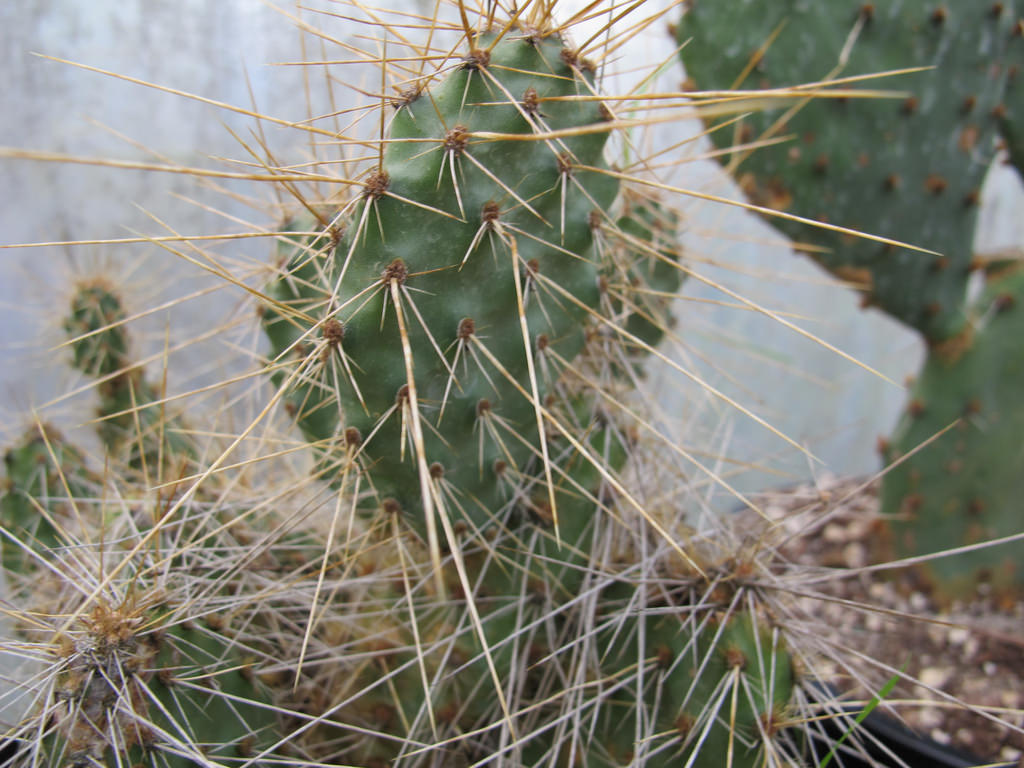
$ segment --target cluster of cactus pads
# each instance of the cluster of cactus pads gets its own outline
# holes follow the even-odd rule
[[[773,108],[748,115],[711,133],[719,147],[738,146],[724,161],[754,204],[924,247],[933,253],[914,251],[774,217],[770,221],[795,240],[817,246],[812,258],[860,291],[864,301],[920,332],[929,356],[894,435],[882,443],[883,458],[893,465],[884,478],[883,511],[891,520],[893,556],[923,555],[1019,534],[1021,527],[1020,423],[1024,415],[1019,395],[1024,379],[1024,346],[1020,342],[1023,293],[1019,258],[985,260],[972,253],[981,185],[1001,141],[1020,172],[1019,136],[1024,104],[1024,22],[1020,2],[910,0],[898,3],[829,2],[719,3],[697,1],[677,28],[684,63],[699,89],[734,89],[742,112],[745,89],[788,89],[811,80],[820,82],[816,98],[789,93]],[[1021,543],[928,562],[927,576],[940,592],[955,597],[973,589],[980,579],[1018,593],[1024,581]],[[853,87],[905,91],[897,98],[857,98],[841,89]],[[929,69],[860,84],[844,78],[911,68]],[[968,294],[969,277],[983,273],[986,287],[976,299]],[[787,141],[754,149],[745,144],[789,137]]]
[[[599,69],[552,18],[552,3],[535,2],[502,17],[492,3],[474,29],[461,2],[454,28],[463,34],[453,48],[409,46],[432,71],[410,74],[380,112],[380,133],[351,143],[369,160],[330,200],[305,199],[280,224],[267,281],[251,289],[265,337],[258,416],[235,438],[191,427],[132,356],[128,315],[112,282],[92,279],[77,287],[64,325],[74,368],[96,380],[103,459],[93,460],[41,422],[5,453],[2,557],[19,623],[18,652],[36,665],[26,719],[10,732],[26,765],[272,765],[771,766],[812,763],[817,712],[803,711],[814,653],[795,641],[803,610],[780,591],[770,536],[698,524],[677,485],[660,481],[690,457],[669,441],[641,392],[656,345],[672,333],[671,301],[686,274],[679,243],[684,223],[649,168],[639,180],[615,167],[615,153],[633,151],[623,98],[603,94]],[[1020,354],[1011,348],[1020,278],[1010,267],[994,274],[988,315],[975,319],[962,304],[968,264],[957,249],[943,260],[835,238],[823,260],[861,282],[873,301],[918,328],[973,383]],[[969,237],[972,213],[962,200],[979,180],[990,133],[1013,123],[1009,108],[992,114],[1011,78],[1004,72],[971,108],[994,119],[961,129],[969,164],[943,170],[948,190],[919,169],[881,177],[874,192],[886,212],[916,185],[944,207],[920,225],[929,234],[957,219],[958,236]],[[851,136],[849,116],[822,129],[783,160],[816,181],[841,181],[812,195],[840,220],[842,175],[891,162],[854,148],[828,156],[827,142]],[[808,183],[783,181],[760,150],[744,160],[751,190],[789,203]],[[312,457],[314,481],[280,483],[268,465],[292,450],[296,434]],[[1011,391],[995,386],[978,395],[963,386],[975,420],[1010,407]],[[895,16],[866,7],[852,17],[859,52]],[[944,57],[974,55],[933,16],[926,30]],[[710,41],[720,12],[707,1],[681,29]],[[290,434],[246,457],[247,438],[276,417]],[[986,45],[1015,45],[1007,19],[991,11]],[[725,71],[750,57],[735,44],[704,54]],[[921,411],[940,420],[948,373],[941,374]],[[856,110],[861,103],[821,100],[803,110]],[[910,125],[927,104],[922,105],[895,110]],[[947,66],[984,74],[957,59]]]
[[[620,122],[600,92],[596,71],[541,6],[502,22],[490,18],[464,36],[463,49],[393,99],[378,161],[354,181],[347,201],[306,205],[279,233],[273,277],[261,291],[260,319],[270,343],[268,398],[312,446],[318,483],[335,513],[319,517],[289,494],[249,498],[218,469],[228,454],[205,466],[192,433],[131,355],[126,314],[112,284],[97,279],[78,286],[65,325],[75,368],[96,379],[103,461],[89,462],[52,429],[39,424],[6,455],[4,569],[27,605],[24,652],[49,669],[30,718],[16,732],[26,765],[219,764],[459,765],[489,758],[508,765],[759,765],[799,751],[796,741],[777,742],[797,685],[794,662],[775,617],[747,586],[758,566],[739,566],[733,544],[685,526],[685,509],[648,488],[644,454],[658,437],[635,390],[654,345],[670,330],[669,301],[681,284],[678,213],[613,168],[608,159]]]

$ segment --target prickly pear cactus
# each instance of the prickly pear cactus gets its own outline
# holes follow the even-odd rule
[[[996,270],[976,307],[978,312],[969,345],[957,353],[931,354],[913,389],[911,402],[884,452],[887,461],[905,460],[887,479],[883,487],[883,508],[892,512],[893,545],[899,553],[937,552],[1021,533],[1024,523],[1019,504],[1024,488],[1021,472],[1024,452],[1020,437],[1024,428],[1024,411],[1019,400],[1024,376],[1024,274],[1017,266]],[[1022,544],[1017,542],[923,564],[931,579],[951,595],[969,594],[980,578],[1000,591],[1019,590],[1024,580],[1021,563]],[[909,456],[905,456],[930,438],[952,426],[948,433]]]
[[[734,4],[694,3],[678,30],[686,66],[702,89],[783,88],[806,82],[911,67],[933,67],[926,71],[857,86],[906,89],[901,99],[825,98],[779,100],[778,107],[743,118],[737,128],[712,133],[718,145],[792,135],[792,140],[777,146],[735,150],[727,162],[754,203],[932,249],[941,255],[929,255],[776,219],[772,221],[790,236],[828,249],[814,257],[824,266],[856,285],[868,303],[919,330],[928,345],[928,359],[895,435],[884,447],[886,461],[895,461],[960,419],[957,428],[886,472],[882,511],[894,522],[890,556],[922,555],[1019,533],[1022,517],[1014,511],[1019,493],[1017,435],[1024,412],[1015,394],[1024,383],[1015,306],[1020,300],[1019,278],[1005,265],[991,264],[990,288],[975,305],[967,302],[968,273],[983,264],[972,253],[980,188],[1001,140],[1020,169],[1020,71],[1024,63],[1024,36],[1019,3],[933,2],[913,1],[887,4],[785,2],[745,13]],[[926,565],[939,594],[959,595],[984,578],[1003,586],[1024,584],[1024,573],[1015,565],[1024,551],[1020,542]]]
[[[161,462],[188,456],[190,449],[180,421],[165,417],[162,406],[154,405],[160,398],[159,390],[145,377],[143,369],[132,360],[130,338],[125,324],[127,319],[120,294],[108,280],[98,278],[77,284],[63,327],[68,336],[75,368],[96,379],[99,396],[100,438],[116,458],[126,460],[133,468],[155,470]]]
[[[369,487],[360,500],[365,519],[382,528],[430,534],[431,514],[450,525],[441,542],[446,589],[458,599],[407,605],[402,584],[372,591],[373,600],[390,606],[387,620],[347,628],[344,647],[357,660],[374,653],[382,667],[361,665],[342,675],[354,693],[331,720],[332,726],[382,734],[341,753],[347,763],[399,762],[410,743],[433,742],[466,760],[506,752],[518,765],[579,760],[586,764],[620,766],[643,754],[646,766],[673,765],[685,754],[698,767],[720,765],[726,748],[734,766],[757,766],[766,749],[757,725],[793,694],[792,675],[779,673],[766,699],[761,675],[776,662],[750,650],[762,642],[745,607],[719,633],[689,616],[684,601],[660,605],[670,617],[653,621],[636,609],[648,591],[609,560],[607,551],[653,535],[619,479],[639,440],[628,409],[652,348],[672,328],[668,304],[680,285],[678,215],[648,195],[625,193],[604,159],[613,117],[599,99],[591,67],[554,33],[531,28],[478,37],[459,64],[430,87],[410,89],[397,104],[378,167],[362,179],[362,193],[340,211],[291,221],[279,239],[277,273],[261,316],[272,346],[271,366],[288,414],[321,453],[320,474],[337,486],[353,460]],[[605,735],[583,741],[565,731],[583,715],[604,726]],[[562,693],[554,683],[566,675],[618,684]],[[589,608],[608,609],[609,625],[595,630]],[[723,705],[717,694],[734,683],[742,694]],[[789,652],[776,646],[778,664],[789,670]],[[680,729],[690,711],[699,730]],[[626,731],[616,725],[624,712],[631,725]],[[622,520],[641,520],[640,533]]]
[[[755,114],[710,135],[720,148],[769,138],[792,137],[780,145],[752,150],[739,148],[725,160],[754,204],[935,250],[941,256],[917,252],[776,218],[770,221],[798,242],[811,242],[828,250],[813,257],[863,292],[864,300],[920,331],[933,344],[961,332],[967,319],[964,303],[981,184],[994,156],[996,135],[1019,87],[1015,83],[1024,54],[1016,3],[944,2],[864,3],[854,0],[816,4],[790,0],[772,4],[695,2],[677,27],[684,65],[702,90],[789,88],[810,82],[916,67],[935,67],[928,71],[843,86],[907,92],[899,98],[781,98],[766,111],[762,93],[756,95]],[[740,99],[737,111],[748,109]]]
[[[63,544],[60,533],[63,526],[75,516],[74,506],[77,500],[95,497],[100,481],[89,469],[81,452],[65,440],[58,430],[49,425],[41,424],[28,430],[17,444],[7,449],[4,455],[4,485],[0,503],[0,518],[4,527],[2,544],[3,568],[13,574],[28,573],[36,568],[31,552],[48,550]]]
[[[455,490],[462,513],[478,527],[491,523],[490,515],[508,502],[502,476],[523,472],[540,448],[539,421],[549,386],[539,371],[542,357],[567,365],[582,351],[584,320],[599,304],[598,266],[592,248],[595,229],[605,223],[619,183],[601,170],[608,130],[593,130],[612,117],[595,96],[587,61],[577,61],[556,35],[507,34],[502,40],[481,36],[460,66],[433,88],[410,93],[394,115],[381,165],[369,176],[336,244],[327,254],[301,249],[285,265],[272,293],[280,304],[264,314],[275,355],[299,355],[298,385],[289,395],[297,420],[312,440],[359,442],[376,495],[410,512],[421,508],[431,473],[443,472],[445,484]]]

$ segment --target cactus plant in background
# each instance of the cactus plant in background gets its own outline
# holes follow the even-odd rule
[[[10,610],[20,622],[17,649],[46,668],[28,684],[36,706],[11,734],[25,743],[21,764],[271,765],[766,766],[813,764],[813,723],[839,709],[803,710],[819,653],[812,622],[776,552],[777,531],[701,515],[688,472],[728,485],[674,441],[646,388],[648,367],[666,358],[653,345],[678,342],[670,305],[688,269],[678,241],[685,224],[656,163],[616,164],[635,153],[634,133],[647,107],[643,94],[606,95],[601,71],[628,38],[659,19],[659,12],[635,22],[624,8],[588,8],[559,26],[552,3],[484,7],[477,18],[461,2],[425,23],[421,16],[370,19],[384,40],[365,60],[380,61],[380,108],[360,133],[332,134],[313,164],[339,176],[287,169],[269,150],[259,161],[296,203],[283,207],[271,269],[216,273],[250,297],[268,341],[249,389],[235,399],[245,420],[236,434],[186,433],[128,354],[127,319],[110,281],[90,280],[77,288],[65,326],[76,368],[96,378],[108,470],[97,476],[62,440],[10,451],[4,568],[52,586]],[[314,455],[310,477],[274,470],[291,455]],[[577,22],[605,25],[580,48],[571,40]]]
[[[68,336],[73,357],[72,364],[78,370],[98,380],[96,386],[99,396],[99,435],[106,448],[116,454],[124,453],[128,464],[139,471],[159,471],[163,463],[187,458],[189,454],[188,439],[178,419],[164,418],[159,389],[145,377],[142,368],[131,360],[130,340],[125,324],[127,318],[120,295],[108,280],[97,279],[77,284],[63,327]]]
[[[816,245],[811,257],[859,290],[864,301],[918,330],[928,346],[928,360],[896,434],[884,446],[884,458],[894,464],[884,479],[883,508],[891,518],[893,551],[898,555],[921,555],[1021,533],[1019,428],[1022,349],[1016,317],[1020,298],[1019,262],[984,264],[972,251],[981,185],[1002,136],[1014,158],[1022,102],[1019,81],[1024,52],[1019,3],[911,1],[898,4],[780,2],[754,13],[753,4],[694,2],[676,31],[687,71],[704,90],[784,88],[812,79],[830,82],[886,70],[926,67],[931,69],[866,84],[907,91],[899,98],[850,98],[849,94],[784,101],[710,133],[719,147],[738,146],[722,160],[755,204],[916,244],[937,252],[923,254],[774,218],[772,222],[797,241]],[[1019,544],[927,564],[929,578],[946,594],[961,595],[981,578],[1017,590],[1024,581]],[[968,277],[984,266],[989,286],[978,300],[968,298]],[[956,422],[954,430],[916,453],[912,451]],[[750,143],[780,137],[789,141],[754,149]]]

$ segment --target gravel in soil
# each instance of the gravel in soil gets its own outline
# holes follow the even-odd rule
[[[900,668],[917,683],[902,682],[887,696],[882,708],[918,733],[992,763],[1024,766],[1024,601],[995,600],[982,585],[973,599],[940,606],[910,568],[897,571],[862,570],[875,561],[883,523],[879,515],[878,484],[855,479],[826,478],[814,485],[760,494],[754,498],[785,541],[779,553],[789,573],[801,568],[827,577],[813,585],[817,596],[804,598],[806,610],[817,618],[826,635],[821,641],[880,662],[868,682],[879,687]],[[866,700],[875,694],[837,661],[831,662],[831,682],[852,699]],[[850,603],[872,607],[861,610]]]

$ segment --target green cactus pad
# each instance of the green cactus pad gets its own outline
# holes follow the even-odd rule
[[[3,493],[0,497],[0,518],[4,531],[2,543],[3,569],[12,573],[25,573],[34,567],[26,548],[41,553],[65,543],[58,532],[64,523],[75,514],[72,508],[75,501],[95,497],[98,487],[98,480],[87,467],[83,455],[53,427],[43,424],[28,430],[19,442],[4,453],[5,475]]]
[[[97,388],[100,397],[98,431],[103,442],[117,458],[124,458],[130,466],[155,468],[159,458],[186,457],[193,453],[179,418],[164,418],[163,408],[149,405],[160,399],[159,390],[146,379],[142,368],[133,363],[130,356],[130,339],[125,323],[127,317],[119,292],[106,280],[99,278],[77,284],[64,324],[73,356],[72,363],[76,369],[98,379]]]
[[[465,514],[481,526],[507,502],[496,464],[520,473],[536,460],[540,441],[517,298],[517,280],[523,300],[530,353],[539,358],[544,348],[571,362],[584,347],[583,319],[599,302],[598,271],[592,248],[594,232],[617,193],[618,182],[601,171],[608,115],[595,96],[586,63],[576,61],[558,39],[509,33],[504,40],[478,39],[471,55],[438,84],[401,104],[392,121],[381,168],[366,180],[365,191],[342,224],[346,231],[328,255],[305,247],[294,252],[270,292],[281,304],[305,315],[286,318],[278,307],[263,315],[275,354],[297,353],[307,367],[288,397],[297,421],[311,439],[323,442],[357,436],[378,499],[394,499],[402,509],[416,511],[422,503],[407,367],[411,364],[427,463],[441,472]],[[543,404],[549,385],[538,375],[535,395]],[[400,298],[401,324],[393,300],[396,290]]]
[[[1020,533],[1024,524],[1020,501],[1024,496],[1024,442],[1024,408],[1020,405],[1024,373],[1024,271],[1011,267],[993,275],[978,305],[977,328],[962,349],[932,350],[912,392],[907,410],[885,452],[887,461],[895,462],[955,422],[956,426],[888,472],[883,488],[883,512],[891,518],[892,544],[898,556],[922,555]],[[1018,593],[1024,581],[1024,541],[927,562],[924,568],[943,593],[955,596],[970,593],[979,579]]]
[[[617,620],[599,644],[602,668],[593,678],[603,680],[608,691],[597,694],[599,701],[586,704],[583,709],[591,718],[590,707],[599,707],[599,720],[593,740],[576,739],[576,754],[580,765],[620,768],[633,764],[641,752],[636,741],[635,720],[638,707],[651,706],[652,722],[646,726],[649,736],[643,737],[644,766],[715,768],[728,764],[741,768],[764,765],[764,743],[784,721],[795,683],[795,674],[788,651],[766,626],[756,625],[748,614],[738,613],[723,624],[686,612],[684,622],[668,614],[645,622],[644,689],[638,690],[636,627],[620,626]],[[563,743],[559,764],[566,764],[571,748]],[[532,761],[551,758],[537,750]]]
[[[185,768],[206,764],[194,755],[202,754],[206,759],[228,762],[252,756],[265,742],[276,717],[270,708],[253,703],[269,698],[244,661],[231,651],[231,640],[211,630],[179,625],[162,630],[150,623],[152,616],[129,617],[116,610],[94,610],[84,620],[90,627],[76,642],[62,645],[63,663],[49,717],[49,736],[22,757],[26,765],[41,759],[48,765],[83,766],[87,765],[156,764]]]
[[[770,220],[790,237],[828,249],[815,257],[822,265],[861,288],[867,301],[916,329],[933,343],[957,334],[966,322],[964,303],[980,186],[994,154],[999,121],[1018,86],[1012,83],[1024,53],[1015,3],[909,1],[865,4],[857,0],[815,3],[793,0],[766,4],[744,1],[737,3],[695,2],[677,29],[684,63],[699,88],[706,90],[785,88],[828,78],[837,67],[841,51],[850,43],[848,63],[837,75],[843,77],[914,67],[935,67],[929,71],[846,86],[904,91],[912,95],[900,99],[820,98],[805,103],[791,98],[778,100],[777,108],[760,112],[765,100],[756,98],[755,114],[711,135],[719,147],[771,137],[792,136],[780,145],[724,155],[753,203],[931,249],[943,256],[915,252],[775,218]],[[801,107],[775,130],[774,124],[795,107]],[[757,63],[741,83],[739,77],[754,58]]]

